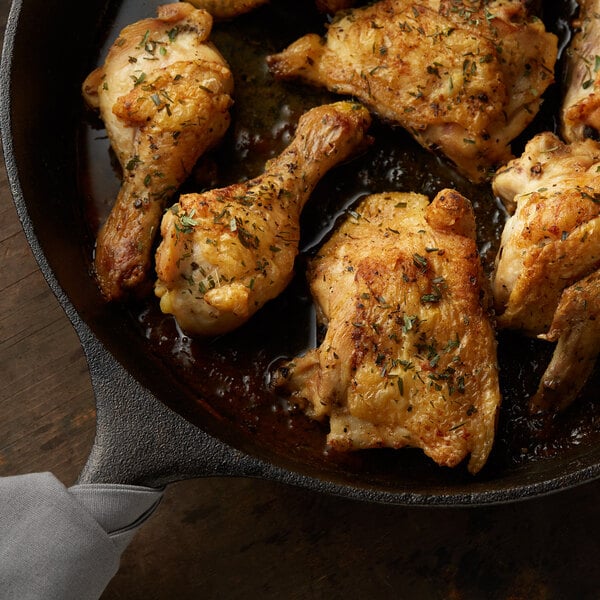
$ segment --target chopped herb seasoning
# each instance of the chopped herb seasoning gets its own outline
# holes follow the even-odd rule
[[[449,430],[449,431],[453,431],[458,429],[462,427],[467,423],[463,422],[462,423],[452,426]]]
[[[428,259],[423,256],[417,253],[413,253],[413,263],[423,271],[427,270],[428,264]]]
[[[422,303],[436,303],[440,301],[442,297],[441,292],[438,290],[440,289],[436,289],[432,292],[427,294],[423,294],[420,299]]]
[[[138,156],[134,156],[127,162],[126,166],[126,170],[131,171],[135,169],[142,162]]]
[[[134,83],[134,86],[137,86],[143,83],[146,79],[146,73],[142,72],[138,75],[139,76],[133,75],[131,77]]]
[[[179,32],[179,27],[175,27],[167,31],[167,35],[171,43],[175,41]]]
[[[413,329],[414,326],[418,325],[418,316],[414,315],[412,316],[404,315],[403,318],[403,325],[402,330],[404,334],[408,333],[409,331]]]
[[[175,222],[175,228],[179,233],[188,234],[192,232],[194,227],[198,225],[198,221],[193,218],[195,213],[195,209],[192,209],[189,214],[183,213],[179,213],[179,208],[176,204],[171,210],[179,217],[179,223]]]

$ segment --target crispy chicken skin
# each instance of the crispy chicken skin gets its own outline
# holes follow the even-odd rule
[[[570,142],[580,140],[589,137],[599,140],[600,132],[600,73],[597,60],[600,53],[600,0],[578,0],[579,8],[579,17],[575,25],[577,29],[567,51],[565,85],[565,90],[561,112],[561,134],[565,140]]]
[[[552,398],[562,397],[557,408],[563,408],[571,403],[585,382],[600,348],[600,334],[596,317],[600,309],[597,275],[600,264],[600,144],[592,140],[564,144],[553,133],[541,133],[528,143],[522,156],[512,161],[497,174],[493,182],[493,190],[501,198],[516,205],[516,210],[504,228],[492,283],[499,326],[518,330],[558,343],[552,363],[542,378],[538,392],[532,400],[532,409],[550,408]]]
[[[277,157],[268,162],[263,174],[252,180],[199,194],[183,194],[179,202],[166,212],[161,225],[162,241],[156,253],[157,282],[155,288],[163,312],[173,314],[183,330],[195,335],[213,335],[230,331],[243,323],[269,300],[277,296],[288,285],[293,273],[294,260],[298,252],[300,214],[315,185],[328,170],[349,157],[369,142],[366,133],[371,121],[369,112],[358,103],[341,102],[314,108],[301,117],[290,145]]]
[[[524,2],[517,0],[476,1],[458,0],[427,0],[417,3],[406,0],[384,0],[345,12],[329,25],[326,39],[312,33],[304,36],[279,53],[268,57],[268,64],[275,77],[302,81],[357,98],[383,119],[406,128],[424,148],[442,151],[471,181],[482,181],[489,177],[493,169],[511,159],[510,143],[531,121],[539,109],[542,94],[553,81],[557,49],[557,37],[546,32],[541,21],[527,15]]]
[[[320,346],[278,368],[272,376],[273,387],[287,391],[312,419],[329,419],[328,445],[339,450],[413,446],[421,449],[439,465],[454,467],[469,455],[468,470],[474,474],[482,468],[492,447],[500,402],[495,333],[489,315],[490,299],[475,242],[475,222],[470,202],[453,190],[442,190],[430,204],[426,196],[412,193],[383,193],[366,197],[312,259],[307,273],[320,322],[328,329]]]
[[[141,20],[124,28],[110,50],[104,64],[89,75],[83,85],[83,94],[90,106],[98,109],[123,171],[122,185],[113,207],[97,238],[95,264],[98,283],[107,300],[120,299],[146,282],[152,263],[153,243],[166,203],[187,177],[199,157],[220,140],[230,123],[229,108],[232,103],[233,79],[225,60],[209,41],[213,18],[207,13],[183,2],[159,6],[157,18]]]
[[[556,349],[540,383],[538,390],[531,400],[531,407],[534,412],[563,410],[568,407],[591,374],[596,364],[600,348],[600,269],[567,288],[562,294],[550,328],[547,334],[540,334],[540,338],[557,343]]]

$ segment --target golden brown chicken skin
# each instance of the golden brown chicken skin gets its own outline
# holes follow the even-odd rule
[[[493,188],[497,196],[517,206],[514,214],[507,222],[503,231],[492,284],[497,309],[499,326],[518,330],[558,343],[552,363],[542,378],[538,392],[532,400],[532,409],[564,408],[571,403],[587,379],[600,348],[600,333],[595,319],[600,310],[597,275],[600,264],[600,144],[592,140],[565,144],[553,133],[541,133],[528,143],[522,156],[512,161],[498,173],[493,182]]]
[[[314,187],[326,172],[364,147],[369,142],[366,133],[371,121],[368,111],[358,103],[341,102],[314,108],[301,117],[290,145],[277,157],[269,161],[263,174],[252,180],[199,194],[183,194],[179,202],[166,212],[161,225],[162,240],[155,255],[158,278],[155,288],[163,312],[173,314],[184,331],[197,335],[213,335],[227,332],[241,325],[269,300],[277,296],[288,284],[293,274],[294,260],[298,252],[300,214]]]
[[[268,57],[268,65],[276,78],[301,80],[309,84],[326,87],[333,92],[356,97],[384,120],[405,127],[423,147],[445,154],[470,180],[481,181],[489,177],[494,169],[511,158],[510,143],[531,121],[539,109],[542,94],[553,80],[557,49],[556,36],[546,32],[541,21],[528,17],[524,2],[513,0],[484,1],[430,0],[417,3],[406,0],[384,0],[345,12],[329,25],[325,40],[315,34],[307,34],[279,53]]]
[[[340,451],[382,447],[401,448],[407,446],[420,448],[439,465],[454,467],[469,455],[468,470],[476,474],[484,465],[492,447],[500,401],[494,329],[489,316],[489,297],[475,242],[475,222],[470,202],[453,190],[444,190],[430,203],[424,195],[408,193],[386,193],[369,196],[354,209],[310,263],[308,277],[320,320],[327,330],[319,347],[282,365],[273,375],[273,386],[291,394],[291,399],[316,420],[329,419],[328,445]]]
[[[565,91],[561,111],[561,134],[566,141],[571,142],[591,137],[595,139],[600,139],[600,76],[598,58],[600,54],[600,0],[578,0],[579,14],[575,24],[576,32],[566,52],[566,72],[564,84]]]
[[[531,400],[532,412],[563,410],[569,406],[594,370],[600,350],[600,269],[590,275],[565,289],[561,296],[549,330],[546,334],[540,334],[540,338],[557,344],[550,362],[544,373],[536,393]]]
[[[183,2],[158,7],[158,18],[141,20],[124,28],[110,50],[104,64],[89,75],[83,85],[84,96],[89,104],[98,109],[123,172],[122,185],[108,218],[98,234],[95,257],[95,271],[100,288],[107,300],[119,299],[145,285],[152,265],[153,245],[163,211],[168,201],[188,176],[199,157],[220,140],[230,123],[229,109],[232,103],[233,79],[226,62],[209,40],[212,24],[210,15]]]

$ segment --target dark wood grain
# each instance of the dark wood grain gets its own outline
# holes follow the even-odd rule
[[[600,534],[597,503],[600,482],[544,498],[511,505],[469,509],[430,509],[372,505],[317,494],[262,480],[216,478],[175,483],[167,489],[163,503],[125,552],[120,571],[107,588],[103,600],[134,599],[159,600],[209,598],[293,598],[514,599],[597,599],[600,582],[597,568]],[[86,365],[76,334],[45,282],[30,251],[13,206],[4,169],[0,169],[0,469],[0,476],[48,470],[68,485],[74,482],[92,445],[94,433],[94,400]],[[3,31],[10,3],[0,0],[0,22]]]
[[[40,272],[28,246],[14,209],[3,168],[0,179],[0,291],[2,298],[0,309],[0,363],[3,369],[0,384],[0,475],[18,472],[51,470],[67,482],[72,482],[77,476],[93,440],[94,428],[94,403],[86,364],[78,338]]]

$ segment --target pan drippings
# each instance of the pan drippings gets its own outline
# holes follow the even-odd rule
[[[269,390],[268,379],[274,365],[315,346],[324,333],[316,329],[313,307],[304,276],[306,261],[330,235],[338,219],[367,194],[390,191],[423,193],[431,197],[446,186],[456,189],[473,202],[477,221],[478,244],[485,271],[491,273],[507,213],[493,195],[488,184],[471,184],[441,159],[423,150],[408,134],[375,121],[370,130],[375,143],[360,156],[328,173],[318,184],[302,214],[300,251],[291,285],[239,329],[219,337],[194,339],[181,333],[172,317],[161,313],[155,296],[128,305],[132,321],[147,341],[149,351],[159,357],[184,385],[206,401],[226,421],[280,455],[339,469],[375,473],[424,463],[425,459],[412,451],[398,453],[369,451],[347,454],[325,450],[325,427],[306,418]],[[232,109],[232,124],[219,148],[202,159],[181,191],[198,191],[250,179],[262,171],[265,163],[288,144],[299,116],[311,107],[340,98],[326,92],[315,90],[297,83],[275,81],[265,67],[265,56],[278,51],[307,31],[323,32],[323,17],[307,5],[291,20],[284,2],[274,1],[250,14],[214,26],[213,40],[228,61],[235,76],[235,103]],[[499,357],[503,402],[494,449],[483,472],[490,475],[530,461],[555,457],[578,445],[594,443],[598,436],[600,377],[598,368],[570,410],[550,420],[528,415],[527,405],[552,354],[553,345],[512,332],[499,333]],[[120,185],[120,175],[100,124],[91,117],[84,125],[82,185],[85,191],[90,235],[93,239]],[[539,131],[556,131],[556,110],[561,97],[558,83],[548,89],[540,114],[512,148],[518,156],[526,141]],[[557,34],[562,49],[569,38],[568,19],[574,12],[573,3],[565,2],[561,9],[544,7],[546,27]],[[125,1],[106,39],[113,39],[121,24],[144,16],[138,4]]]

